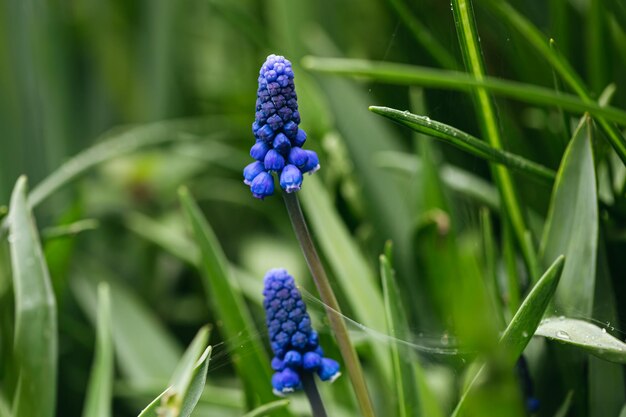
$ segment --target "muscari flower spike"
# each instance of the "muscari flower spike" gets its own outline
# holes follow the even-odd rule
[[[322,381],[333,381],[340,376],[340,368],[339,363],[332,359],[324,357],[323,351],[319,344],[317,332],[311,328],[311,321],[300,293],[295,284],[294,279],[283,269],[272,269],[266,274],[264,282],[264,306],[266,313],[266,321],[269,333],[271,347],[274,354],[271,365],[275,372],[271,381],[275,393],[281,396],[302,388],[301,380],[304,372],[316,373]]]
[[[256,160],[244,168],[244,183],[249,186],[254,197],[262,199],[273,194],[274,186],[273,171],[277,174],[281,188],[288,193],[300,190],[305,172],[311,174],[319,169],[319,158],[314,151],[302,149],[307,137],[306,133],[298,127],[300,120],[294,82],[294,75],[290,61],[281,56],[269,55],[261,68],[258,83],[255,120],[251,127],[256,140],[250,151],[250,156]]]

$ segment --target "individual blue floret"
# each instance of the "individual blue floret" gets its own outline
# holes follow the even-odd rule
[[[301,121],[295,88],[292,64],[282,56],[269,55],[259,71],[255,118],[251,128],[256,141],[249,152],[252,158],[263,163],[264,170],[266,174],[277,173],[281,188],[287,192],[294,192],[300,190],[302,183],[302,174],[315,172],[319,167],[319,160],[315,152],[302,149],[308,136],[299,126]],[[244,170],[244,183],[250,186],[253,196],[263,198],[269,195],[269,190],[273,191],[273,182],[271,186],[265,174],[256,182],[256,176],[261,174],[258,170],[259,165],[248,165]],[[256,187],[256,191],[251,188],[253,183]],[[295,173],[294,168],[300,172]]]
[[[302,184],[303,178],[301,171],[297,167],[290,164],[285,167],[280,175],[280,185],[282,189],[289,193],[300,190]]]
[[[272,176],[268,172],[264,171],[256,176],[251,183],[250,187],[253,195],[256,198],[262,199],[273,194],[274,190],[274,181]]]
[[[323,351],[319,345],[319,336],[311,327],[311,321],[300,293],[296,286],[293,278],[283,269],[273,269],[266,274],[264,284],[264,300],[263,304],[266,312],[266,322],[270,338],[270,343],[274,356],[271,367],[276,371],[272,379],[272,384],[275,392],[279,395],[285,394],[301,388],[301,380],[304,373],[316,373],[322,381],[334,381],[340,374],[340,365],[332,359],[323,357]]]

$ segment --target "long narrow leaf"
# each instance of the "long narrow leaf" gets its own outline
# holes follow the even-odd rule
[[[94,361],[87,390],[87,396],[83,410],[83,417],[107,417],[111,416],[112,390],[114,367],[114,362],[112,337],[111,328],[111,307],[109,286],[105,282],[98,285],[98,310],[96,340],[96,349]]]
[[[595,283],[598,236],[598,215],[596,183],[591,143],[591,127],[589,118],[584,118],[576,131],[563,157],[553,192],[552,199],[541,245],[540,253],[545,263],[564,253],[569,260],[563,272],[563,285],[559,287],[555,299],[556,305],[564,315],[584,314],[589,316],[592,312]]]
[[[581,114],[588,112],[594,116],[603,118],[622,125],[626,125],[626,111],[610,106],[604,107],[594,102],[586,102],[571,94],[557,93],[548,88],[487,76],[479,80],[465,73],[403,64],[353,59],[339,58],[305,57],[302,62],[304,67],[314,71],[363,78],[374,81],[402,85],[414,85],[453,90],[470,91],[478,87],[483,88],[495,94],[515,99],[527,103],[561,107],[566,110]]]
[[[256,333],[251,314],[246,307],[241,294],[234,281],[228,278],[229,270],[226,258],[213,231],[186,188],[181,188],[179,192],[181,204],[188,220],[202,256],[201,272],[204,286],[207,296],[223,323],[223,331],[236,359],[234,363],[239,375],[249,389],[249,395],[258,397],[261,403],[270,402],[276,398],[271,391],[269,361],[265,351],[257,338],[249,337]]]
[[[613,362],[622,363],[626,363],[626,343],[625,343],[609,334],[605,329],[583,320],[561,317],[553,317],[542,321],[535,334],[562,343],[578,347],[600,358]]]
[[[53,417],[55,408],[57,377],[57,360],[58,344],[56,303],[47,266],[45,261],[35,223],[27,202],[27,181],[25,177],[19,177],[11,197],[9,220],[9,236],[15,298],[15,322],[14,353],[19,375],[18,385],[13,402],[13,417]]]
[[[504,167],[500,165],[492,166],[492,174],[501,196],[504,211],[511,225],[525,261],[532,277],[537,279],[538,271],[533,270],[534,248],[529,245],[525,237],[528,230],[524,216],[524,211],[511,173]],[[473,8],[471,0],[452,0],[451,4],[456,26],[460,47],[464,60],[466,68],[476,80],[483,80],[486,74],[483,61],[479,38],[473,13]],[[473,92],[476,109],[483,136],[493,148],[502,149],[503,145],[498,119],[494,104],[488,90],[482,87],[476,87]]]
[[[388,118],[417,132],[423,133],[434,137],[474,155],[492,162],[496,162],[543,181],[552,182],[557,174],[552,170],[515,154],[492,147],[483,141],[458,129],[426,117],[413,114],[409,112],[385,107],[371,106],[370,111]]]
[[[507,327],[499,342],[500,352],[495,365],[504,369],[511,369],[521,354],[539,325],[552,297],[556,290],[566,259],[560,255],[534,286]],[[480,386],[479,382],[484,376],[485,365],[476,374],[471,382],[467,387],[452,415],[454,417],[462,415],[463,409],[468,400]]]

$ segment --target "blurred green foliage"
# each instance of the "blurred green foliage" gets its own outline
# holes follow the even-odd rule
[[[310,147],[319,153],[323,170],[306,180],[299,197],[362,360],[378,415],[423,416],[525,416],[523,384],[513,364],[524,350],[539,406],[538,416],[617,417],[626,413],[624,324],[626,320],[626,167],[624,163],[626,84],[626,3],[619,0],[485,0],[453,2],[390,0],[188,0],[94,1],[2,0],[0,8],[0,416],[138,416],[174,411],[193,416],[308,415],[308,406],[300,393],[277,403],[270,392],[268,351],[261,300],[262,277],[270,267],[286,267],[313,296],[306,299],[328,355],[340,358],[279,196],[255,201],[241,181],[241,169],[248,163],[258,68],[269,53],[283,54],[293,62],[302,119]],[[320,389],[331,416],[351,416],[359,412],[346,377]],[[495,148],[507,150],[514,163]]]

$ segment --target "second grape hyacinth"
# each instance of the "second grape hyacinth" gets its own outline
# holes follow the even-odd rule
[[[318,342],[318,334],[311,326],[311,320],[305,305],[292,277],[283,269],[272,269],[266,274],[264,282],[264,306],[266,313],[266,320],[273,354],[272,367],[275,372],[272,378],[272,384],[274,391],[277,395],[283,395],[302,388],[302,381],[303,373],[316,373],[322,381],[334,381],[340,374],[340,366],[335,360],[324,357],[324,353]]]
[[[300,190],[304,173],[313,173],[319,169],[319,159],[315,151],[302,149],[308,135],[299,127],[300,119],[294,81],[294,75],[290,61],[281,56],[269,55],[262,66],[258,80],[255,120],[251,127],[256,140],[250,151],[250,155],[255,161],[246,166],[243,171],[244,183],[249,185],[254,197],[261,199],[274,194],[274,181],[272,173],[277,173],[281,188],[288,193]]]

